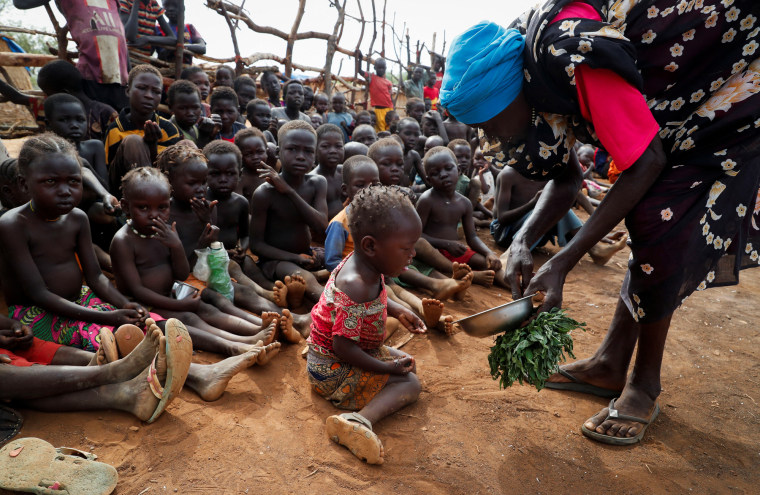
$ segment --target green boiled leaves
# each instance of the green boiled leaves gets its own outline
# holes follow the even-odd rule
[[[534,386],[539,390],[543,388],[547,378],[557,371],[558,363],[565,361],[565,353],[574,359],[573,342],[570,333],[573,329],[585,327],[585,323],[580,323],[567,316],[564,310],[555,309],[539,314],[528,325],[497,337],[488,358],[493,380],[499,379],[501,388],[509,387],[517,380],[521,385],[524,381]]]

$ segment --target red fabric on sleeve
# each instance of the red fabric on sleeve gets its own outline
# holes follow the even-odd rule
[[[595,69],[582,64],[575,67],[576,86],[581,114],[585,119],[593,124],[599,140],[615,161],[617,168],[622,171],[630,167],[642,154],[659,130],[659,126],[648,107],[642,94],[620,76],[608,69]]]

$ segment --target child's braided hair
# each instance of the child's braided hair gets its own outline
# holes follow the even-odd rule
[[[18,171],[21,176],[26,176],[29,170],[29,165],[37,158],[50,154],[63,154],[68,155],[75,159],[81,165],[78,154],[72,144],[65,139],[51,132],[47,132],[42,134],[30,137],[24,144],[19,154],[18,161]]]
[[[181,144],[176,144],[168,147],[157,156],[156,163],[157,167],[165,174],[170,177],[175,170],[189,161],[196,158],[204,163],[208,162],[203,152],[195,147],[188,146]]]
[[[362,189],[355,195],[350,205],[350,209],[348,213],[349,227],[353,238],[358,244],[364,236],[370,235],[378,239],[391,234],[397,229],[399,216],[417,216],[416,211],[409,198],[398,186],[373,185]]]
[[[140,167],[128,171],[121,180],[122,197],[129,200],[129,192],[134,190],[135,185],[139,184],[154,183],[164,185],[168,191],[171,191],[170,185],[167,177],[156,168],[152,167]]]

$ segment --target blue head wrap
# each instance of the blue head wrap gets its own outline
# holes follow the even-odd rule
[[[440,92],[440,104],[460,121],[469,124],[482,123],[489,120],[501,112],[515,99],[522,87],[523,73],[523,65],[522,56],[524,44],[524,37],[517,29],[506,29],[492,22],[482,21],[456,38],[450,48],[446,62],[446,68]]]

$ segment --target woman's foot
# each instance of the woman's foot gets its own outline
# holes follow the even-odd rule
[[[604,389],[615,390],[622,390],[625,385],[627,376],[627,369],[614,369],[593,357],[586,359],[577,361],[561,366],[561,369],[574,377],[576,381],[599,387]],[[570,383],[574,381],[569,378],[559,373],[555,373],[547,379],[547,382],[554,383]]]
[[[583,426],[591,432],[609,437],[626,439],[635,437],[648,427],[649,421],[653,420],[657,412],[656,396],[652,397],[644,391],[628,383],[619,399],[613,401],[616,414],[610,415],[610,408],[604,408],[598,413],[586,421]],[[640,418],[645,422],[624,419],[625,416]],[[607,443],[605,439],[591,437],[597,440]]]

